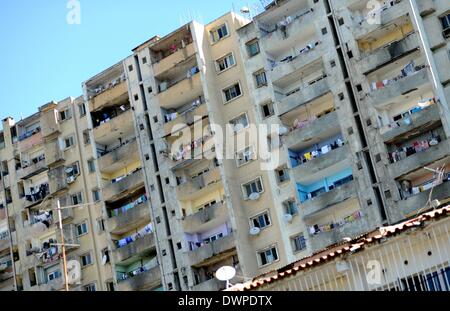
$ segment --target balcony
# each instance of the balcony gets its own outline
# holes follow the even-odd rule
[[[52,136],[60,133],[60,125],[58,119],[58,112],[56,109],[57,104],[56,103],[52,103],[47,107],[44,106],[41,110],[40,118],[40,122],[42,133],[42,135],[44,138]]]
[[[144,186],[144,178],[143,173],[141,168],[135,172],[123,178],[119,181],[110,184],[103,188],[102,192],[104,200],[110,202],[115,201],[126,196],[136,190]]]
[[[269,73],[271,77],[271,81],[274,83],[292,74],[294,74],[304,68],[304,67],[321,59],[325,49],[321,45],[305,54],[300,54],[296,56],[290,61],[283,62],[272,69]]]
[[[380,23],[376,22],[372,22],[366,17],[364,17],[361,23],[355,23],[352,28],[352,32],[354,37],[358,40],[369,34],[394,22],[398,19],[402,17],[407,15],[409,11],[409,6],[408,1],[402,1],[397,4],[384,10],[379,13]]]
[[[193,100],[201,95],[203,90],[201,80],[201,75],[198,73],[189,78],[186,78],[177,83],[170,86],[164,91],[160,92],[158,96],[161,108],[170,109],[175,109],[181,106],[185,102]]]
[[[155,287],[160,285],[161,281],[161,273],[160,268],[161,267],[157,266],[147,271],[134,276],[122,281],[118,281],[118,291],[143,291],[150,290]]]
[[[68,187],[67,179],[67,175],[63,166],[62,166],[55,168],[48,171],[49,184],[50,194],[55,194],[62,191],[66,190]]]
[[[343,185],[309,200],[302,203],[302,208],[304,212],[304,217],[309,218],[324,210],[357,196],[356,183],[354,180]]]
[[[192,110],[189,110],[181,114],[176,118],[164,124],[164,129],[165,135],[169,135],[172,134],[172,130],[176,128],[178,130],[176,131],[181,130],[183,125],[188,126],[194,123],[195,118],[200,119],[204,117],[208,116],[208,112],[206,104],[204,104],[204,103]]]
[[[327,232],[322,232],[318,234],[309,236],[310,243],[312,252],[320,250],[335,244],[343,241],[344,238],[355,238],[374,229],[368,222],[364,215],[362,218],[356,221],[348,223],[341,227],[335,228],[331,231]]]
[[[422,17],[429,15],[435,12],[436,10],[436,5],[435,0],[419,0],[421,1],[417,1],[418,8],[420,13]]]
[[[146,202],[141,204],[137,205],[132,208],[128,210],[124,213],[114,217],[107,219],[107,227],[109,231],[113,234],[123,234],[140,225],[144,223],[149,223],[151,219],[150,216],[150,207]]]
[[[226,282],[220,281],[216,278],[213,278],[211,279],[193,286],[192,290],[195,291],[219,291],[224,290],[226,286]]]
[[[64,289],[65,289],[64,277],[62,276],[58,278],[51,281],[48,281],[47,283],[34,286],[29,289],[32,291],[41,291],[45,292],[54,291],[61,291]]]
[[[434,104],[420,111],[413,114],[408,118],[410,122],[407,125],[402,123],[402,119],[396,122],[400,124],[400,126],[396,127],[387,126],[380,129],[381,135],[385,143],[392,144],[403,141],[406,141],[415,136],[419,134],[430,130],[434,128],[437,123],[441,120],[438,106]]]
[[[204,245],[194,250],[189,252],[188,255],[191,266],[199,267],[205,265],[207,265],[211,263],[220,261],[229,256],[235,252],[235,239],[233,234],[229,234],[229,235]]]
[[[107,121],[102,123],[98,126],[93,129],[94,133],[95,141],[99,144],[106,145],[115,144],[119,138],[130,137],[134,132],[133,112],[130,108],[122,113],[111,119]]]
[[[20,179],[28,179],[41,173],[47,170],[48,168],[45,159],[42,160],[37,162],[30,165],[26,167],[22,167],[18,172],[17,170],[17,178]]]
[[[0,271],[0,282],[2,282],[2,283],[10,279],[14,276],[14,274],[12,266]]]
[[[408,198],[406,200],[402,200],[397,203],[397,208],[391,210],[390,212],[392,217],[391,222],[394,223],[409,217],[415,216],[419,210],[425,211],[427,203],[429,199],[431,189],[426,191],[425,191]],[[436,187],[433,190],[431,200],[437,199],[443,201],[449,198],[450,194],[450,182],[446,182]]]
[[[212,191],[218,189],[222,187],[221,180],[221,176],[220,169],[217,167],[208,172],[188,181],[181,185],[177,186],[176,191],[177,199],[182,201],[187,200],[193,200],[199,198]]]
[[[399,80],[393,82],[385,87],[381,89],[375,90],[369,94],[370,97],[375,108],[380,109],[386,104],[393,101],[393,99],[405,94],[405,95],[411,92],[428,83],[429,83],[428,74],[428,68],[424,68]]]
[[[262,24],[259,25],[262,33],[261,38],[264,48],[270,55],[279,54],[281,50],[285,50],[296,45],[300,41],[314,28],[314,20],[316,17],[315,11],[311,8],[302,7],[304,8],[298,8],[297,13],[295,17],[290,16],[290,20],[286,20],[286,26],[279,26],[274,22],[271,27],[273,29],[267,29],[267,27]]]
[[[123,247],[114,249],[113,254],[115,261],[115,263],[119,263],[127,260],[133,257],[137,257],[141,254],[148,251],[154,250],[156,249],[155,238],[154,234],[152,233],[146,235],[127,245]]]
[[[163,59],[153,64],[153,72],[155,76],[159,76],[161,74],[171,69],[176,66],[176,65],[185,61],[195,54],[196,52],[194,43],[190,43],[184,48],[178,50],[174,53]]]
[[[215,156],[215,151],[211,148],[215,145],[213,145],[213,137],[204,137],[205,140],[203,144],[201,144],[195,148],[190,150],[187,154],[183,154],[180,159],[180,154],[169,156],[171,161],[170,166],[172,171],[184,169],[195,161],[205,159],[213,159]]]
[[[109,174],[119,170],[121,168],[126,167],[131,164],[140,161],[138,145],[136,139],[133,140],[101,156],[98,160],[99,170],[104,173]]]
[[[45,160],[46,166],[51,166],[56,164],[65,160],[64,152],[61,147],[59,142],[56,138],[55,140],[49,142],[45,144]]]
[[[420,43],[418,34],[414,32],[408,35],[404,38],[398,41],[393,42],[386,46],[376,50],[368,55],[364,56],[359,60],[357,61],[361,71],[364,75],[368,75],[372,72],[377,70],[384,66],[393,62],[400,58],[418,50],[420,46],[419,41]]]
[[[337,112],[333,111],[334,112],[329,113],[318,119],[312,121],[307,124],[302,128],[294,130],[287,135],[286,140],[286,145],[290,148],[296,147],[300,148],[305,145],[311,145],[317,143],[326,138],[332,136],[340,131],[340,127],[338,119]]]
[[[450,155],[450,140],[445,140],[436,145],[431,147],[425,151],[416,153],[404,159],[391,164],[388,168],[391,178],[395,179],[399,177],[407,174],[444,158]]]
[[[19,150],[20,152],[24,152],[37,145],[42,145],[44,142],[42,132],[40,129],[35,131],[26,133],[22,135],[19,139]]]
[[[312,84],[307,86],[300,90],[281,99],[278,105],[278,109],[280,116],[298,107],[306,104],[330,92],[330,86],[329,88],[328,78],[324,78]]]
[[[293,169],[294,174],[294,178],[296,182],[304,183],[308,183],[312,180],[319,180],[325,177],[330,174],[331,167],[338,166],[349,166],[349,163],[342,163],[349,159],[349,148],[347,144],[337,149],[331,151],[326,154],[305,163],[299,165]]]
[[[128,99],[128,88],[126,80],[121,80],[121,82],[102,92],[95,96],[90,99],[90,107],[91,111],[96,111],[100,109],[105,106],[113,105],[118,104],[124,100]]]
[[[205,232],[212,229],[217,227],[221,224],[225,223],[228,218],[228,211],[226,205],[221,203],[217,203],[216,205],[206,208],[194,214],[185,217],[183,221],[183,228],[186,233]]]

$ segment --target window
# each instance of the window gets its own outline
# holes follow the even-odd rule
[[[294,252],[297,252],[302,251],[306,249],[306,240],[303,234],[303,233],[300,234],[292,238],[291,239]]]
[[[90,135],[89,130],[85,130],[84,132],[83,130],[83,140],[85,145],[86,145],[90,144],[91,140],[90,139]]]
[[[74,140],[74,136],[70,136],[64,139],[64,148],[67,149],[71,147],[75,144]]]
[[[257,88],[265,86],[267,86],[267,81],[266,72],[263,70],[258,70],[260,71],[253,73],[256,85]]]
[[[241,151],[236,153],[236,161],[237,167],[240,167],[254,160],[254,155],[253,148],[254,147],[250,146]]]
[[[96,202],[100,201],[100,193],[98,189],[94,189],[93,191],[92,189],[92,194],[94,202]]]
[[[68,120],[72,117],[70,108],[68,108],[59,112],[60,121],[64,121]]]
[[[275,171],[278,183],[282,183],[287,181],[289,180],[289,176],[287,170],[287,168],[280,168]]]
[[[79,104],[78,107],[80,118],[85,116],[86,115],[86,111],[85,106],[84,104]]]
[[[223,90],[223,94],[224,96],[225,102],[228,102],[242,95],[241,89],[239,83],[237,83],[232,86]]]
[[[249,126],[248,118],[246,113],[244,113],[229,121],[229,124],[233,127],[234,133],[236,133],[240,131]]]
[[[235,59],[232,53],[231,53],[226,56],[217,60],[216,63],[216,68],[218,72],[221,72],[235,65],[236,64]]]
[[[219,233],[215,234],[205,239],[204,238],[204,243],[206,243],[207,244],[220,239],[224,237],[223,233]]]
[[[87,223],[85,222],[82,223],[76,226],[77,237],[78,236],[80,236],[86,234],[88,232],[87,227]]]
[[[273,102],[271,101],[261,105],[261,110],[263,118],[267,118],[273,115],[274,115],[274,109]]]
[[[79,175],[80,174],[79,169],[79,164],[80,163],[76,162],[71,165],[67,167],[66,168],[66,174],[67,178],[71,177],[75,177]]]
[[[50,282],[57,279],[61,277],[62,275],[60,270],[57,270],[52,272],[48,274],[47,273],[47,278],[49,282]]]
[[[95,163],[93,159],[87,161],[88,165],[89,173],[94,173],[95,171]]]
[[[89,285],[84,286],[84,290],[90,292],[95,292],[96,290],[96,286],[93,282],[92,284],[87,284]]]
[[[247,43],[246,44],[248,53],[250,57],[252,57],[260,53],[260,49],[258,40],[257,39],[253,39],[255,40],[252,40]]]
[[[450,36],[450,13],[440,18],[441,20],[442,25],[443,29],[443,35],[445,38],[449,38]]]
[[[297,205],[295,201],[296,200],[291,199],[284,202],[283,201],[283,206],[285,214],[288,214],[293,216],[298,214],[298,210]]]
[[[265,250],[258,252],[260,263],[263,266],[272,263],[278,260],[278,255],[277,250],[275,246],[274,246]]]
[[[82,204],[83,200],[82,199],[82,195],[80,191],[79,193],[78,193],[71,195],[72,204],[75,205],[77,205]]]
[[[105,231],[105,226],[104,219],[100,218],[98,219],[97,220],[97,224],[98,232],[100,233]]]
[[[268,213],[266,212],[250,219],[251,223],[252,226],[261,229],[263,229],[271,225],[271,221]]]
[[[115,283],[111,281],[106,283],[107,287],[107,291],[115,291],[114,284]]]
[[[84,267],[93,263],[92,260],[92,258],[91,253],[87,253],[85,254],[80,256],[81,262],[82,267]]]
[[[217,42],[225,37],[229,36],[228,35],[228,30],[226,24],[222,24],[222,25],[215,29],[211,31],[210,30],[211,39],[213,43]]]
[[[262,193],[263,191],[263,189],[261,177],[258,177],[258,178],[252,181],[247,183],[242,186],[244,193],[245,200],[246,199],[248,199],[251,194],[254,193]]]

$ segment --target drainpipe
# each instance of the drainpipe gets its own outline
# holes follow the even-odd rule
[[[13,275],[14,287],[15,291],[18,291],[17,284],[17,280],[15,264],[13,250],[13,242],[10,224],[9,221],[9,217],[8,204],[5,205],[7,223],[9,242],[10,254],[12,263],[13,271]],[[3,186],[4,191],[6,190],[4,180],[3,169],[4,168],[0,167],[0,175],[2,180]]]
[[[443,120],[444,128],[447,137],[450,137],[450,120],[448,120],[450,114],[450,110],[445,96],[445,92],[441,82],[440,81],[438,73],[438,67],[436,64],[433,53],[430,46],[428,37],[424,26],[422,17],[420,15],[419,9],[416,0],[409,0],[411,8],[414,21],[417,27],[422,47],[430,67],[430,71],[432,76],[433,87],[438,97],[440,105],[441,111],[441,119]]]

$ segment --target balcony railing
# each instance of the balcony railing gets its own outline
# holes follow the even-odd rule
[[[120,209],[115,210],[111,212],[111,217],[107,221],[107,226],[111,233],[117,234],[121,234],[125,232],[130,230],[140,224],[146,222],[147,224],[150,220],[150,209],[146,196],[143,197],[132,203],[128,204]]]
[[[185,232],[190,233],[194,233],[200,231],[202,231],[208,227],[214,227],[226,222],[228,215],[228,211],[226,205],[223,203],[216,203],[215,205],[207,207],[200,211],[194,214],[187,216],[183,219],[183,227]]]
[[[102,192],[103,194],[103,199],[106,201],[113,201],[125,196],[130,193],[144,185],[144,180],[143,173],[141,168],[140,168],[119,179],[113,180],[113,182],[105,187]]]
[[[48,169],[47,168],[46,162],[45,160],[45,156],[42,156],[31,161],[31,164],[28,164],[22,163],[22,167],[17,173],[18,180],[19,179],[28,179],[43,172]]]
[[[190,262],[191,266],[199,266],[213,257],[217,256],[219,257],[223,255],[226,256],[235,249],[235,237],[231,232],[230,234],[221,238],[216,240],[209,243],[204,243],[199,247],[189,252],[188,255]]]
[[[160,285],[161,281],[161,273],[160,269],[159,264],[148,267],[143,267],[129,273],[119,273],[117,279],[118,277],[118,291],[140,291],[149,290]]]
[[[136,256],[139,257],[143,253],[147,251],[154,250],[156,249],[155,238],[153,233],[149,232],[139,238],[137,238],[132,242],[122,247],[115,249],[113,253],[116,264],[129,259]]]

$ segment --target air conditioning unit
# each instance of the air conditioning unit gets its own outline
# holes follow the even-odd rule
[[[67,183],[70,184],[74,183],[75,181],[75,176],[69,176],[71,177],[67,177]]]
[[[259,235],[261,231],[261,229],[256,227],[252,227],[249,232],[250,235],[255,236]]]
[[[256,192],[252,193],[251,193],[248,198],[250,200],[254,201],[259,199],[260,198],[260,194]]]
[[[293,215],[289,214],[285,214],[284,216],[284,220],[288,223],[291,223],[293,219]]]

